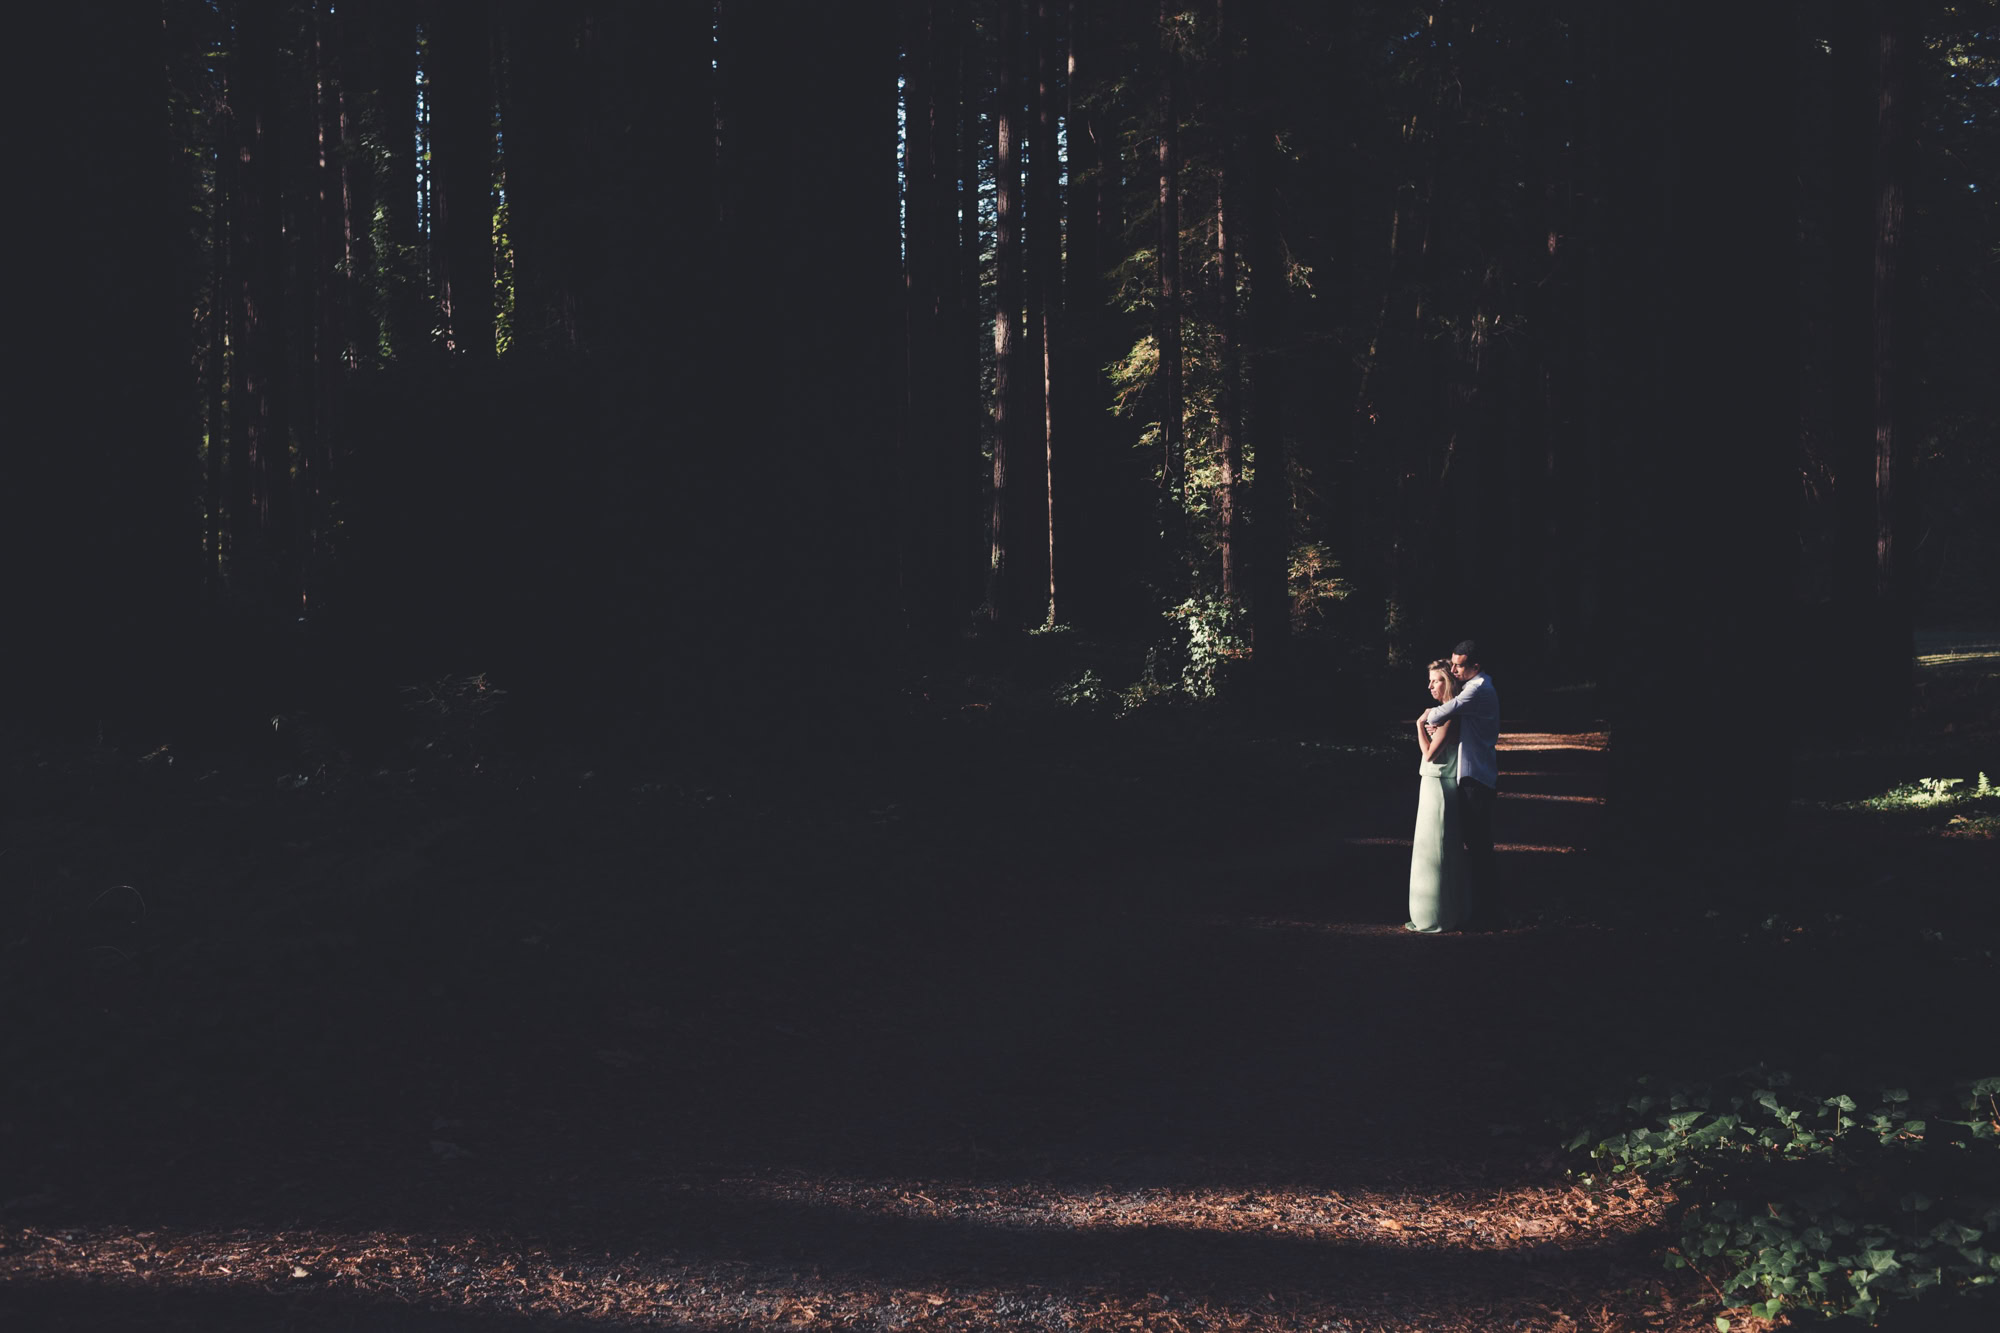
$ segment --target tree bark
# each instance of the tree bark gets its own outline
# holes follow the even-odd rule
[[[945,0],[905,0],[905,386],[901,504],[901,579],[905,620],[925,641],[947,640],[954,627],[955,563],[952,550],[958,497],[957,442],[950,393],[955,386],[953,340],[959,315],[956,131],[954,61],[957,44],[948,26]]]
[[[527,0],[507,7],[502,34],[509,65],[502,112],[505,134],[509,220],[515,263],[514,343],[526,349],[572,350],[578,345],[577,298],[572,252],[578,241],[571,222],[579,207],[581,188],[575,178],[578,141],[582,138],[577,16],[558,7]]]
[[[1795,106],[1790,12],[1688,0],[1664,13],[1631,7],[1611,13],[1608,123],[1629,126],[1606,203],[1618,222],[1609,243],[1606,344],[1622,361],[1617,445],[1621,628],[1613,676],[1610,810],[1656,852],[1725,848],[1777,835],[1787,807],[1785,728],[1770,725],[1768,697],[1742,683],[1744,664],[1786,660],[1794,597],[1798,325],[1795,274],[1795,170],[1767,137],[1743,134],[1744,123],[1786,126]],[[1717,739],[1757,736],[1761,763],[1718,762]],[[1633,157],[1657,142],[1657,155]]]
[[[1914,689],[1911,559],[1906,535],[1913,530],[1915,488],[1910,484],[1911,374],[1913,266],[1909,262],[1907,194],[1912,162],[1915,118],[1912,74],[1918,39],[1916,6],[1895,0],[1877,0],[1877,111],[1874,137],[1873,356],[1872,370],[1875,482],[1874,594],[1880,613],[1877,691],[1884,723],[1906,722]]]
[[[1061,305],[1061,215],[1057,189],[1058,151],[1053,77],[1057,48],[1056,25],[1051,0],[1036,0],[1032,38],[1034,55],[1032,152],[1029,167],[1026,223],[1030,280],[1029,311],[1030,334],[1026,434],[1030,439],[1030,485],[1016,488],[1026,501],[1028,522],[1022,526],[1022,539],[1033,544],[1034,583],[1023,602],[1023,617],[1028,623],[1055,624],[1055,532],[1053,523],[1054,409],[1052,366],[1055,316]]]
[[[1252,104],[1246,127],[1249,142],[1245,151],[1251,339],[1248,450],[1254,471],[1251,498],[1251,538],[1254,545],[1252,623],[1256,673],[1267,696],[1277,691],[1290,662],[1291,616],[1289,581],[1292,504],[1289,461],[1283,417],[1284,367],[1281,351],[1286,333],[1289,283],[1278,208],[1279,165],[1272,74],[1275,34],[1267,7],[1255,5],[1246,24]]]
[[[976,607],[986,602],[990,562],[989,463],[984,451],[989,414],[983,388],[984,329],[981,298],[984,251],[980,219],[981,105],[984,74],[972,5],[968,1],[957,12],[959,114],[957,293],[959,318],[955,337],[958,371],[954,399],[960,406],[960,451],[956,468],[961,491],[960,530],[969,538],[959,552],[960,607]]]
[[[32,335],[13,355],[17,397],[26,403],[0,457],[10,650],[0,664],[1,728],[152,745],[181,696],[178,656],[199,583],[197,481],[190,437],[197,410],[188,374],[194,358],[186,182],[177,154],[162,10],[102,0],[78,0],[10,15],[10,31],[24,57],[14,75],[31,124],[16,144],[15,171],[35,206],[16,209],[24,256],[13,290]]]
[[[386,356],[394,361],[420,357],[431,345],[432,322],[426,292],[424,240],[418,224],[416,34],[411,10],[399,0],[347,0],[345,20],[359,29],[377,75],[372,87],[373,116],[369,128],[380,165],[373,228],[376,269],[372,296],[379,313]]]
[[[373,366],[379,358],[380,324],[373,293],[378,263],[373,228],[378,191],[374,162],[364,146],[364,136],[372,133],[379,71],[359,20],[344,5],[335,18],[338,70],[339,161],[343,201],[342,234],[346,280],[344,287],[344,322],[347,336],[346,357],[349,367]]]
[[[299,586],[286,348],[287,312],[284,245],[284,200],[278,157],[283,140],[280,52],[274,12],[262,4],[242,3],[235,12],[237,67],[231,90],[239,135],[235,225],[241,341],[235,358],[237,389],[232,395],[232,576],[251,597],[273,609],[295,605]]]
[[[305,360],[299,382],[304,391],[305,411],[299,434],[299,485],[303,515],[302,611],[309,611],[333,559],[332,481],[340,390],[352,351],[346,315],[351,305],[351,247],[346,230],[349,211],[344,166],[337,15],[315,4],[308,12],[306,35],[310,45],[312,188],[301,201],[305,263],[298,265],[305,304],[298,341]]]
[[[1876,549],[1875,332],[1876,187],[1875,182],[1875,109],[1879,96],[1879,33],[1875,20],[1876,0],[1841,0],[1830,8],[1832,194],[1829,233],[1831,344],[1827,379],[1830,456],[1834,490],[1834,517],[1830,569],[1832,611],[1843,642],[1836,656],[1850,673],[1845,690],[1866,691],[1869,630],[1874,618]]]
[[[1235,249],[1230,231],[1231,196],[1238,186],[1236,164],[1242,149],[1236,48],[1239,40],[1236,9],[1231,0],[1217,0],[1220,145],[1220,163],[1216,173],[1215,256],[1218,276],[1215,313],[1220,381],[1217,398],[1218,451],[1222,470],[1218,499],[1218,529],[1222,598],[1234,611],[1243,600],[1242,422],[1240,393],[1241,355],[1237,323],[1238,277]]]
[[[1219,351],[1218,428],[1222,472],[1218,502],[1221,590],[1224,600],[1233,607],[1240,605],[1245,591],[1242,585],[1243,568],[1242,441],[1240,385],[1241,357],[1237,328],[1237,263],[1228,225],[1233,169],[1227,153],[1218,176],[1215,240],[1218,279],[1216,321]]]
[[[1091,5],[1071,3],[1066,86],[1067,174],[1065,234],[1066,266],[1058,380],[1062,387],[1059,405],[1066,424],[1060,526],[1063,536],[1065,614],[1075,621],[1102,621],[1109,605],[1108,574],[1119,542],[1111,502],[1113,481],[1102,366],[1111,359],[1101,336],[1105,299],[1101,275],[1100,216],[1104,174],[1103,115],[1097,104],[1099,35],[1097,10]]]
[[[897,638],[892,437],[901,407],[897,390],[902,331],[896,144],[896,10],[887,7],[781,6],[741,3],[729,17],[739,36],[726,76],[736,217],[726,239],[729,357],[715,391],[735,409],[726,423],[749,443],[718,462],[713,540],[728,549],[727,562],[701,551],[712,566],[725,568],[730,588],[720,604],[739,634],[745,674],[790,699],[804,700],[812,689],[850,688],[874,669],[876,653]],[[780,616],[747,611],[776,598],[797,611]],[[792,671],[801,641],[812,645],[812,671]]]
[[[237,401],[229,396],[234,374],[232,364],[241,340],[235,325],[236,296],[232,233],[233,183],[237,151],[226,64],[219,73],[220,95],[214,121],[214,184],[211,196],[211,278],[208,339],[205,470],[205,577],[211,591],[220,586],[228,571],[225,549],[228,463],[231,433],[226,414]]]
[[[996,267],[994,426],[986,609],[989,620],[998,626],[1015,627],[1022,612],[1017,600],[1018,575],[1011,566],[1016,557],[1011,470],[1021,453],[1024,437],[1017,382],[1021,379],[1019,326],[1023,284],[1020,219],[1021,176],[1017,145],[1020,123],[1018,49],[1022,0],[998,0],[995,125],[996,221],[995,263]]]
[[[1185,449],[1183,439],[1183,376],[1180,250],[1178,82],[1179,50],[1174,28],[1175,12],[1168,0],[1161,0],[1158,33],[1160,60],[1156,139],[1158,178],[1158,223],[1156,340],[1160,386],[1161,485],[1171,543],[1178,545],[1179,519],[1185,499]],[[1174,549],[1170,557],[1179,560],[1183,553]]]
[[[495,352],[493,219],[494,129],[488,6],[478,0],[433,0],[432,18],[426,29],[429,58],[427,87],[432,119],[432,247],[438,314],[448,350],[485,359]]]

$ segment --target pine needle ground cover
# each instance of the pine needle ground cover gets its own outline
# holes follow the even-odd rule
[[[1500,835],[1513,924],[1495,935],[1412,939],[1401,927],[1413,782],[1397,737],[1276,732],[1193,706],[1110,719],[971,687],[934,693],[929,720],[875,746],[642,765],[548,755],[530,764],[468,742],[444,758],[271,773],[99,751],[21,756],[8,771],[7,1106],[0,1156],[0,1308],[17,1327],[534,1329],[540,1327],[1075,1329],[1703,1329],[1793,1314],[1723,1264],[1765,1242],[1764,1224],[1707,1175],[1668,1174],[1652,1118],[1697,1108],[1623,1106],[1623,1152],[1646,1168],[1583,1179],[1559,1129],[1645,1073],[1678,1085],[1768,1059],[1798,1072],[1777,1106],[1815,1134],[1832,1092],[1907,1068],[1968,1076],[1993,937],[1974,887],[1985,843],[1895,827],[1831,801],[1770,859],[1693,877],[1599,844],[1604,736],[1561,716],[1509,724]],[[1885,1200],[1923,1193],[1908,1221],[1978,1227],[1949,1186],[1897,1179]],[[1704,1114],[1766,1129],[1780,1112],[1724,1089]],[[1861,1216],[1826,1252],[1836,1261],[1885,1248]],[[1789,858],[1810,895],[1759,894],[1756,884]],[[1922,1081],[1908,1077],[1888,1123],[1906,1135]],[[1874,1143],[1874,1103],[1857,1100],[1846,1136]],[[1723,1239],[1677,1270],[1697,1223]],[[1843,1001],[1861,976],[1896,1005]]]

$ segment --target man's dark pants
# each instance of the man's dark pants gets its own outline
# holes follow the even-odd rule
[[[1478,780],[1460,777],[1457,784],[1462,842],[1467,856],[1470,926],[1475,929],[1495,929],[1499,924],[1495,854],[1493,835],[1493,810],[1496,794],[1494,788]]]

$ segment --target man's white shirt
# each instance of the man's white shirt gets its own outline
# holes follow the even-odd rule
[[[1440,726],[1453,717],[1459,719],[1458,779],[1471,778],[1497,789],[1497,744],[1499,721],[1497,691],[1486,674],[1482,673],[1465,683],[1452,699],[1427,711],[1424,718],[1433,726]]]

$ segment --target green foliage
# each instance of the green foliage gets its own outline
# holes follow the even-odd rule
[[[1165,613],[1171,632],[1147,649],[1141,677],[1117,693],[1117,713],[1122,716],[1156,704],[1212,700],[1223,692],[1229,663],[1249,656],[1249,644],[1240,632],[1243,612],[1214,592],[1194,595]],[[1091,690],[1099,684],[1092,673],[1086,671],[1083,678],[1058,690],[1058,700],[1069,705],[1094,702]]]
[[[1105,368],[1114,392],[1114,408],[1119,415],[1137,416],[1144,408],[1143,397],[1149,390],[1158,367],[1158,346],[1152,335],[1147,333],[1136,340],[1124,357]]]
[[[1886,1089],[1865,1105],[1851,1095],[1810,1096],[1790,1087],[1788,1075],[1750,1070],[1733,1087],[1656,1090],[1643,1078],[1635,1094],[1567,1142],[1572,1151],[1587,1150],[1594,1166],[1580,1179],[1601,1188],[1635,1176],[1672,1186],[1681,1243],[1667,1252],[1668,1267],[1695,1267],[1732,1298],[1740,1293],[1754,1316],[1855,1316],[1873,1321],[1886,1305],[1914,1300],[1989,1300],[2000,1279],[2000,1080],[1984,1078],[1942,1098],[1916,1098],[1907,1089]]]
[[[496,353],[505,354],[513,343],[515,308],[514,256],[510,233],[510,209],[504,194],[505,181],[504,174],[496,178],[496,191],[500,200],[493,214],[492,237],[495,256],[494,301],[496,340]]]
[[[1144,667],[1139,679],[1118,693],[1118,711],[1122,716],[1147,705],[1172,698],[1176,691],[1167,662],[1169,654],[1158,644],[1147,649]]]
[[[1109,709],[1113,701],[1113,696],[1103,680],[1091,668],[1086,668],[1078,678],[1057,687],[1054,695],[1062,706],[1094,712]]]
[[[1930,828],[1951,837],[1990,838],[2000,835],[2000,793],[1986,773],[1981,771],[1970,785],[1962,778],[1923,778],[1896,787],[1876,796],[1832,806],[1836,809],[1867,812],[1876,818]]]
[[[1227,661],[1248,656],[1248,643],[1235,631],[1241,613],[1218,595],[1207,594],[1189,598],[1167,614],[1185,627],[1184,661],[1179,682],[1181,691],[1191,699],[1208,699],[1216,696],[1218,676]]]
[[[1346,581],[1338,576],[1340,562],[1332,557],[1328,545],[1322,542],[1299,542],[1292,548],[1288,580],[1291,603],[1291,619],[1294,630],[1301,630],[1322,619],[1329,604],[1348,598],[1351,590]]]
[[[1980,772],[1972,788],[1965,788],[1965,780],[1961,778],[1925,778],[1893,788],[1883,794],[1854,803],[1858,807],[1877,810],[1892,810],[1908,808],[1929,808],[1975,801],[1995,799],[1996,793],[1986,773]]]

